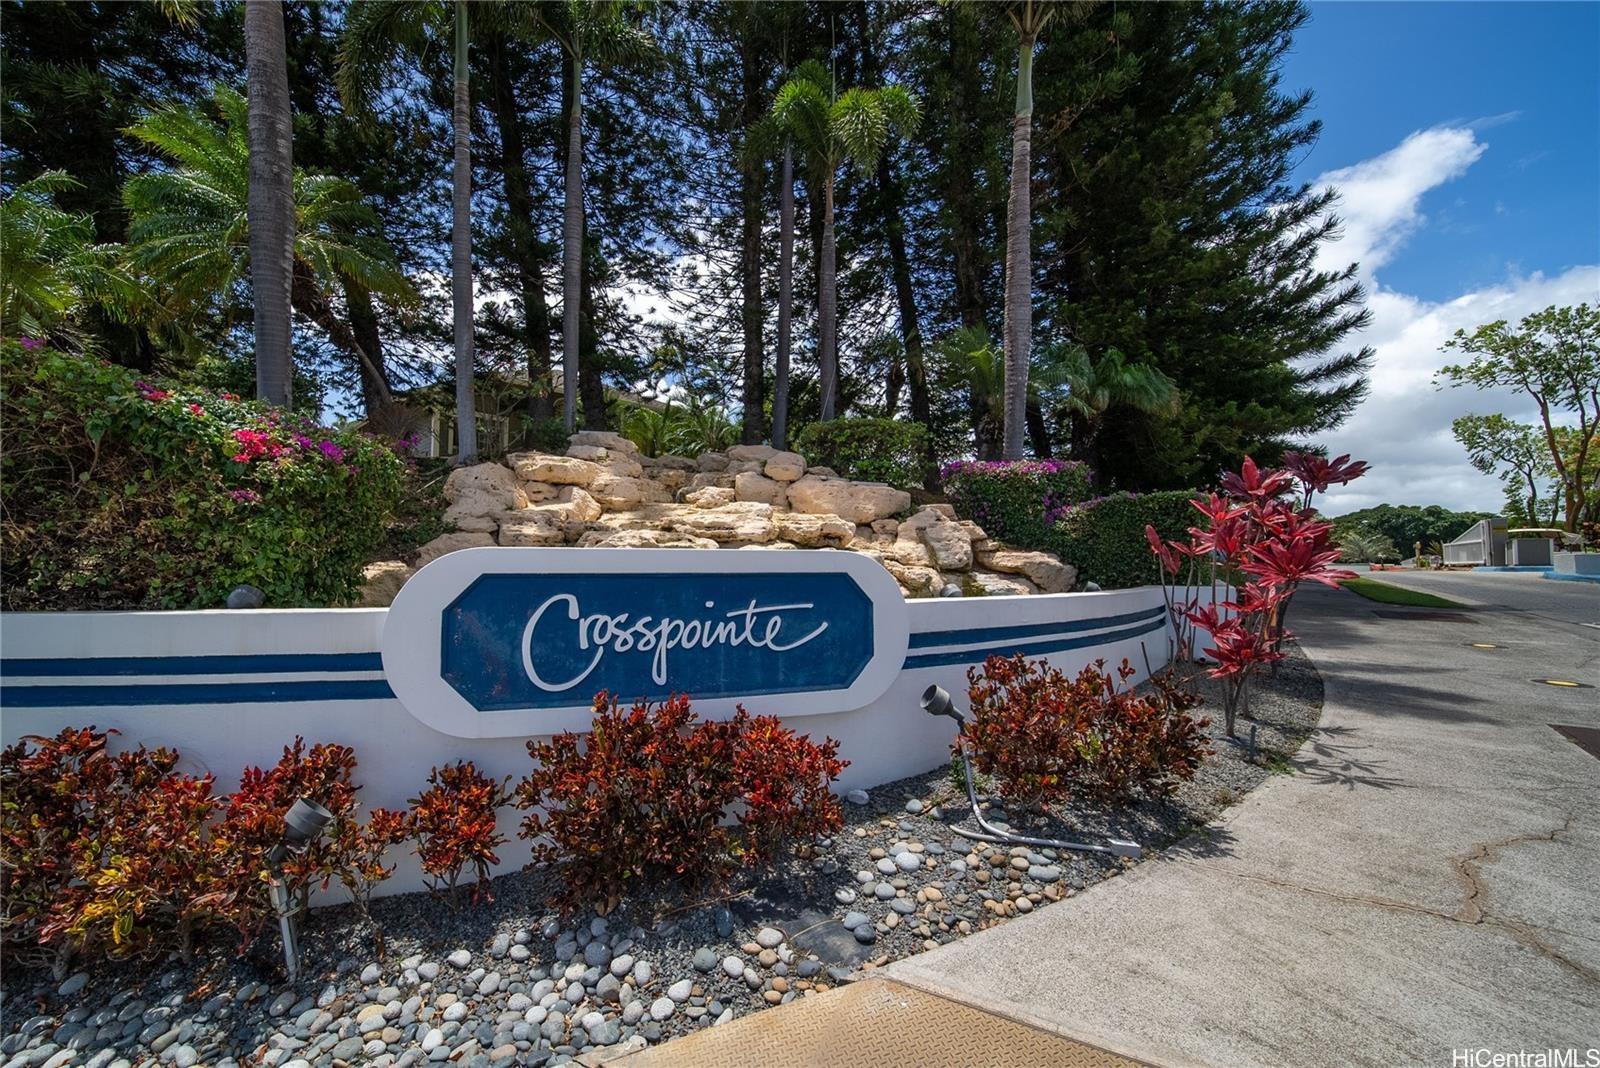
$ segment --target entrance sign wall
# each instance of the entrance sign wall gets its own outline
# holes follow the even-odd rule
[[[430,727],[458,737],[513,737],[587,728],[594,694],[604,689],[625,702],[688,692],[702,716],[722,717],[753,698],[784,696],[788,716],[830,713],[864,707],[885,692],[903,667],[909,635],[905,602],[891,576],[873,561],[854,553],[647,549],[480,548],[451,553],[426,566],[404,586],[387,615],[382,638],[383,672],[401,703]]]
[[[218,791],[232,790],[245,767],[271,765],[297,734],[309,742],[334,742],[354,747],[362,805],[400,808],[417,795],[432,767],[469,759],[491,777],[526,775],[529,763],[524,742],[586,723],[591,682],[642,687],[645,693],[682,689],[702,716],[722,716],[740,701],[752,714],[775,714],[791,729],[839,740],[841,758],[851,761],[835,789],[872,788],[947,763],[954,724],[919,709],[920,693],[931,683],[947,688],[964,707],[968,671],[993,654],[1040,656],[1069,674],[1098,659],[1117,664],[1125,657],[1143,675],[1148,664],[1159,669],[1168,660],[1171,631],[1158,587],[1077,594],[902,601],[874,587],[878,564],[840,551],[619,550],[637,563],[624,593],[594,581],[600,549],[557,549],[567,569],[520,570],[498,562],[484,568],[469,551],[451,554],[414,577],[392,609],[0,613],[0,744],[73,726],[116,730],[115,748],[147,745],[177,748],[183,754],[182,770],[215,773]],[[562,599],[540,616],[531,655],[540,679],[562,683],[582,625],[591,659],[598,647],[605,653],[592,674],[568,690],[541,691],[528,675],[519,641],[534,612],[555,596],[577,599],[578,621]],[[710,646],[689,641],[688,621],[665,656],[663,690],[655,690],[655,649],[639,649],[663,615],[682,621],[714,619]],[[382,892],[414,890],[423,884],[409,855]],[[416,620],[427,621],[425,601],[433,600],[432,637],[412,648],[400,637]],[[805,610],[757,612],[745,627],[753,596],[758,606],[812,604]],[[484,549],[494,560],[532,560],[516,549]],[[460,616],[454,632],[443,623],[443,608],[456,603]],[[444,565],[459,556],[472,562],[473,578]],[[502,853],[507,869],[527,859],[514,845]],[[828,622],[828,629],[795,648],[778,650]],[[445,634],[458,634],[455,658],[445,654]],[[504,813],[504,832],[516,834],[516,813]],[[409,681],[434,679],[433,689],[415,690]],[[782,617],[770,640],[765,620]]]

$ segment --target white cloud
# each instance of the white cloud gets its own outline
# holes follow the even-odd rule
[[[1383,155],[1320,175],[1314,185],[1336,187],[1341,194],[1336,211],[1343,223],[1341,239],[1325,245],[1319,254],[1319,268],[1336,269],[1357,261],[1366,275],[1388,262],[1409,234],[1426,221],[1419,208],[1423,194],[1459,176],[1482,155],[1485,148],[1467,128],[1421,130],[1410,135],[1401,144]]]
[[[1352,344],[1372,346],[1376,354],[1369,397],[1345,424],[1322,439],[1332,455],[1348,452],[1373,464],[1370,474],[1348,487],[1335,487],[1320,504],[1332,515],[1381,503],[1439,504],[1458,509],[1497,509],[1503,498],[1497,481],[1474,470],[1450,432],[1450,421],[1463,413],[1501,411],[1516,418],[1532,419],[1535,414],[1526,399],[1508,392],[1434,388],[1433,373],[1450,359],[1439,350],[1454,332],[1499,319],[1513,320],[1549,305],[1592,302],[1600,292],[1600,265],[1574,266],[1557,275],[1519,275],[1510,265],[1505,282],[1436,303],[1382,286],[1376,273],[1426,221],[1421,202],[1428,193],[1464,173],[1489,147],[1464,125],[1415,132],[1392,150],[1372,159],[1325,173],[1314,184],[1338,187],[1341,198],[1336,211],[1346,223],[1340,240],[1329,242],[1319,255],[1319,265],[1327,269],[1359,261],[1361,278],[1368,290],[1372,322]]]

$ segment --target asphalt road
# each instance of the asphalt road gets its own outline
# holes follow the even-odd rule
[[[1600,583],[1547,580],[1534,573],[1457,571],[1404,571],[1370,572],[1373,579],[1487,608],[1529,613],[1554,622],[1600,624]]]
[[[1405,575],[1383,578],[1476,604],[1472,611],[1424,615],[1318,587],[1302,593],[1290,620],[1325,680],[1323,721],[1293,761],[1294,772],[1256,789],[1198,844],[1153,859],[1064,903],[889,966],[889,977],[1006,1013],[1153,1064],[1234,1066],[1453,1065],[1457,1051],[1580,1050],[1600,1049],[1600,760],[1553,729],[1552,723],[1600,729],[1600,689],[1554,688],[1532,680],[1550,677],[1600,685],[1600,631],[1581,624],[1595,620],[1600,588],[1517,575]]]

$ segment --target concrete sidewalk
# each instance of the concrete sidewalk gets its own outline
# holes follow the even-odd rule
[[[1600,727],[1600,689],[1554,689],[1529,680],[1548,676],[1600,684],[1600,633],[1579,624],[1593,614],[1587,601],[1554,615],[1492,605],[1436,620],[1319,587],[1300,594],[1292,623],[1327,683],[1321,726],[1296,758],[1296,772],[1255,790],[1212,834],[1211,849],[1152,859],[1072,900],[888,967],[895,980],[1010,1015],[1134,1058],[1166,1065],[1449,1065],[1454,1049],[1529,1050],[1600,1047],[1600,762],[1549,725]]]

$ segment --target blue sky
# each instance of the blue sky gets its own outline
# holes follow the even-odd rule
[[[1317,2],[1282,71],[1285,90],[1312,89],[1314,115],[1324,123],[1321,139],[1299,164],[1300,179],[1341,189],[1346,235],[1323,259],[1326,266],[1360,260],[1374,320],[1363,341],[1377,349],[1373,396],[1347,425],[1324,439],[1334,451],[1353,451],[1376,462],[1374,474],[1327,501],[1333,513],[1385,501],[1496,508],[1501,498],[1495,481],[1472,470],[1449,434],[1449,419],[1468,411],[1501,411],[1528,419],[1515,397],[1433,390],[1430,373],[1445,361],[1436,350],[1454,329],[1500,318],[1513,319],[1547,305],[1600,300],[1600,3],[1347,3]]]

